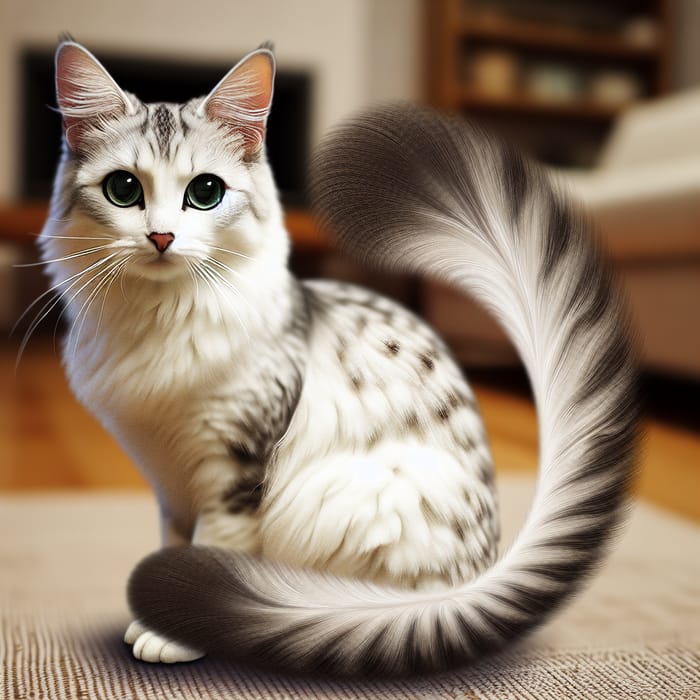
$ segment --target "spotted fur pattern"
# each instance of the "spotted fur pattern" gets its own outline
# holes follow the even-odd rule
[[[512,551],[496,562],[499,529],[489,449],[474,397],[442,341],[413,314],[367,290],[328,281],[298,282],[287,269],[288,242],[273,180],[260,143],[272,93],[273,55],[263,47],[236,66],[209,95],[182,105],[146,105],[117,86],[87,50],[69,41],[57,53],[57,85],[66,138],[50,213],[41,238],[42,253],[70,326],[63,351],[71,389],[111,432],[152,483],[161,508],[163,544],[191,544],[163,550],[138,565],[128,587],[135,620],[125,635],[138,659],[182,662],[212,651],[302,670],[397,673],[463,663],[535,626],[572,591],[597,560],[606,534],[616,522],[631,464],[635,414],[631,363],[621,314],[606,272],[583,233],[585,226],[537,170],[500,145],[462,124],[406,108],[369,113],[328,140],[315,167],[313,190],[319,207],[348,249],[389,265],[444,277],[480,298],[503,319],[530,370],[540,411],[543,442],[540,487],[529,519]],[[200,173],[213,173],[227,185],[220,204],[203,212],[187,206],[183,189]],[[125,169],[143,183],[140,204],[122,208],[107,201],[101,185],[108,173]],[[167,252],[157,252],[146,236],[155,231],[174,234]]]

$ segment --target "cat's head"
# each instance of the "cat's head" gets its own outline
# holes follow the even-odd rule
[[[71,41],[62,43],[56,53],[56,94],[64,128],[64,156],[57,175],[51,214],[42,241],[46,257],[65,257],[93,246],[102,250],[66,260],[61,269],[72,273],[85,267],[84,262],[110,258],[106,265],[122,263],[120,275],[140,280],[167,281],[189,277],[198,265],[208,266],[209,279],[224,272],[222,265],[236,268],[257,257],[286,255],[286,240],[271,240],[267,227],[282,229],[277,195],[265,155],[264,136],[272,99],[275,68],[274,56],[266,46],[250,53],[225,75],[206,97],[197,97],[184,104],[146,104],[120,87],[96,58],[81,45]]]

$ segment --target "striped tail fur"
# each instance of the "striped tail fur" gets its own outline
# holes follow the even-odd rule
[[[537,489],[528,517],[512,546],[493,567],[469,583],[443,592],[404,591],[288,567],[236,553],[198,547],[164,550],[145,559],[132,574],[128,594],[134,615],[156,631],[197,648],[297,671],[395,675],[463,665],[533,629],[575,592],[602,557],[607,540],[620,521],[635,463],[639,414],[635,362],[630,347],[627,319],[614,283],[589,234],[588,222],[549,181],[542,169],[468,123],[414,106],[393,105],[371,110],[340,126],[323,142],[312,164],[311,190],[315,206],[346,251],[375,265],[443,280],[477,299],[498,318],[517,348],[529,375],[538,412],[540,455]]]

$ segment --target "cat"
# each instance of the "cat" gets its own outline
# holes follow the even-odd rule
[[[86,48],[67,40],[56,49],[56,90],[65,136],[48,218],[39,240],[43,258],[70,325],[63,346],[63,362],[72,391],[114,436],[152,484],[160,508],[162,548],[136,566],[127,588],[134,619],[124,638],[137,658],[153,662],[188,661],[212,652],[291,669],[349,674],[418,672],[463,664],[535,628],[574,591],[602,556],[607,536],[619,522],[634,465],[638,415],[635,360],[620,296],[588,233],[587,221],[535,164],[471,124],[414,105],[391,105],[370,109],[330,132],[312,161],[310,193],[321,218],[345,250],[374,264],[444,279],[481,300],[501,321],[524,359],[538,407],[541,444],[539,482],[530,514],[512,548],[498,560],[499,522],[490,448],[473,393],[443,341],[413,313],[371,291],[332,281],[297,281],[287,267],[289,244],[275,184],[265,156],[265,129],[273,94],[275,59],[268,45],[245,56],[206,96],[181,104],[146,104],[124,91]]]

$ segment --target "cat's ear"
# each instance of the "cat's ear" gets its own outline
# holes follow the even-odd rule
[[[205,99],[198,109],[200,115],[223,124],[233,132],[242,136],[246,158],[253,158],[261,151],[264,140],[266,124],[272,101],[275,71],[275,60],[270,48],[261,47],[246,56],[222,79]]]
[[[57,103],[63,117],[65,138],[71,150],[79,149],[86,131],[102,120],[122,115],[134,114],[134,108],[129,99],[106,70],[92,54],[79,44],[71,41],[61,43],[57,50],[55,60]]]

